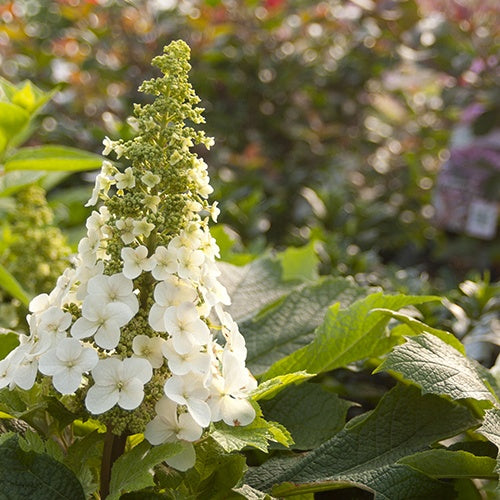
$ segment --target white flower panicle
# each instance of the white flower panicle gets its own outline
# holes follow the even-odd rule
[[[113,153],[130,164],[121,171],[109,161],[104,162],[88,205],[94,205],[100,200],[105,204],[89,216],[86,235],[80,242],[74,266],[66,270],[51,293],[38,296],[30,303],[30,336],[21,338],[21,345],[0,362],[0,387],[30,389],[40,374],[51,377],[54,389],[62,394],[70,394],[83,403],[90,414],[112,426],[115,432],[143,432],[152,445],[179,440],[190,442],[197,441],[211,422],[223,421],[229,425],[248,425],[255,417],[255,411],[247,397],[257,384],[245,366],[246,352],[245,343],[237,325],[223,307],[230,303],[227,292],[218,280],[219,272],[215,261],[220,252],[208,229],[209,218],[216,220],[219,210],[216,203],[211,204],[206,200],[211,191],[206,163],[189,150],[197,142],[211,147],[212,141],[184,124],[185,119],[201,124],[201,109],[193,107],[199,101],[187,80],[189,49],[183,42],[173,42],[153,63],[164,72],[165,77],[143,83],[141,90],[156,95],[155,103],[134,108],[139,135],[128,142],[104,139],[105,155]]]

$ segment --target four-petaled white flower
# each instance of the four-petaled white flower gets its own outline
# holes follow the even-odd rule
[[[82,375],[88,372],[95,367],[99,359],[96,350],[90,347],[84,347],[81,342],[73,338],[65,338],[60,341],[55,348],[53,348],[41,356],[39,363],[39,369],[43,374],[53,376],[52,381],[55,388],[62,394],[70,394],[76,391],[82,382]]]
[[[155,302],[151,307],[149,314],[149,324],[155,331],[166,332],[165,317],[165,313],[169,308],[179,305],[184,302],[190,302],[194,303],[197,299],[197,294],[196,289],[177,277],[172,275],[163,281],[157,284],[154,291],[154,296]]]
[[[229,351],[225,351],[223,357],[223,369],[222,376],[216,375],[211,382],[211,395],[209,401],[212,417],[212,421],[216,422],[222,419],[227,424],[233,426],[244,426],[250,424],[254,419],[256,415],[255,410],[247,398],[250,391],[256,388],[257,384],[255,380],[250,374],[240,359]]]
[[[133,281],[127,278],[121,272],[110,276],[100,274],[93,277],[88,281],[87,288],[88,294],[95,297],[99,297],[102,302],[106,304],[116,302],[125,304],[129,307],[133,315],[137,313],[139,306],[137,297],[133,292],[134,288]]]
[[[153,265],[152,270],[152,274],[155,279],[160,280],[164,280],[177,271],[178,265],[175,251],[170,250],[163,246],[158,246],[156,249],[154,254],[151,258]]]
[[[85,401],[86,407],[90,413],[97,414],[103,413],[107,411],[117,404],[122,408],[126,410],[132,410],[138,407],[144,398],[144,384],[148,382],[152,376],[152,369],[151,365],[147,360],[140,358],[127,358],[123,360],[116,358],[108,358],[99,361],[91,373],[95,383],[88,391]]]
[[[181,247],[177,253],[177,259],[179,263],[177,272],[180,277],[184,279],[190,279],[198,282],[202,272],[202,266],[205,260],[205,254],[200,250],[193,250],[187,247]]]
[[[116,185],[117,189],[121,190],[126,189],[132,189],[135,185],[135,178],[133,174],[133,170],[131,167],[127,167],[123,173],[118,173],[115,175]]]
[[[173,345],[176,351],[181,354],[186,354],[192,350],[193,346],[200,346],[208,344],[210,337],[210,331],[206,323],[200,317],[198,311],[192,302],[182,302],[179,306],[166,309],[164,316],[164,320],[166,329],[173,339]]]
[[[147,171],[144,175],[141,176],[141,180],[147,187],[151,188],[158,184],[161,180],[161,176],[152,173],[151,171]]]
[[[140,245],[135,249],[128,247],[123,248],[121,252],[121,256],[123,260],[123,274],[130,279],[135,279],[144,271],[149,271],[152,269],[153,265],[152,261],[148,258],[148,249],[144,245]]]
[[[202,434],[202,427],[198,425],[189,413],[182,413],[179,415],[177,404],[164,396],[156,403],[155,408],[157,415],[152,421],[147,424],[144,435],[149,442],[154,445],[181,440],[192,442],[200,438]]]
[[[130,244],[135,240],[135,236],[133,232],[134,228],[134,220],[130,216],[124,219],[120,219],[116,221],[116,226],[121,232],[121,236],[120,236],[122,240],[126,245]]]
[[[143,236],[147,238],[155,227],[156,226],[152,223],[148,222],[146,218],[143,218],[139,220],[134,220],[133,225],[133,232],[134,236]]]
[[[175,350],[172,339],[168,339],[163,345],[162,348],[163,354],[167,360],[170,371],[175,375],[185,375],[190,372],[201,374],[208,374],[211,362],[211,355],[206,351],[201,351],[199,346],[194,346],[188,353],[180,354]]]
[[[197,424],[203,427],[207,427],[211,420],[211,411],[209,406],[206,401],[209,395],[209,391],[204,386],[203,377],[196,375],[185,377],[173,375],[165,382],[164,389],[165,395],[170,399],[180,405],[185,405],[189,413]]]
[[[120,339],[120,328],[129,322],[134,315],[128,306],[120,302],[105,303],[97,296],[88,296],[85,300],[82,307],[82,317],[76,320],[71,329],[71,335],[77,339],[83,339],[93,336],[95,341],[98,346],[104,349],[113,349],[117,346]]]
[[[135,356],[148,360],[153,368],[159,368],[164,364],[163,347],[166,341],[160,337],[149,337],[145,335],[138,335],[134,337],[132,344],[132,348]]]

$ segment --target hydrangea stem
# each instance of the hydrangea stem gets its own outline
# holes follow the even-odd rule
[[[104,500],[109,494],[110,490],[111,472],[114,462],[124,453],[127,437],[125,434],[118,436],[112,433],[111,429],[108,428],[105,438],[101,467],[100,480],[100,498]]]

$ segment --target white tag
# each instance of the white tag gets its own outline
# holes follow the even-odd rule
[[[466,233],[472,236],[484,239],[491,239],[495,236],[497,224],[498,212],[498,203],[490,202],[480,199],[475,199],[470,202],[466,226]]]

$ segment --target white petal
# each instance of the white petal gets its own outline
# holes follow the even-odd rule
[[[78,358],[78,366],[80,370],[84,373],[89,371],[94,368],[97,364],[99,360],[98,356],[97,351],[92,348],[83,348],[82,352]]]
[[[184,333],[180,333],[176,332],[177,333],[172,333],[173,346],[177,353],[184,355],[188,353],[193,350],[196,346],[195,342],[193,342],[192,336],[188,335]]]
[[[15,371],[12,378],[13,382],[22,389],[27,390],[31,389],[33,387],[36,377],[37,371],[37,367],[38,363],[34,360],[23,362]]]
[[[140,358],[126,358],[123,362],[123,372],[126,376],[127,379],[134,378],[139,380],[143,384],[147,383],[151,379],[152,375],[152,369],[151,365],[147,360]]]
[[[93,335],[96,331],[98,327],[96,323],[85,318],[81,317],[81,318],[77,319],[73,325],[71,329],[71,335],[76,339],[81,339],[89,337]]]
[[[221,413],[225,423],[232,426],[244,426],[249,424],[255,419],[255,411],[251,404],[245,399],[233,398],[227,395],[222,398],[221,405]]]
[[[192,442],[197,440],[201,437],[203,430],[201,426],[197,424],[189,413],[183,413],[178,417],[179,423],[179,430],[177,433],[178,440],[179,439]]]
[[[92,375],[96,383],[96,384],[104,386],[109,385],[115,385],[120,379],[122,366],[120,360],[116,358],[107,358],[109,359],[100,360],[92,371]]]
[[[39,363],[39,371],[45,375],[53,375],[63,370],[64,370],[65,366],[57,356],[56,353],[56,348],[49,350],[43,354],[40,358]]]
[[[100,347],[104,349],[110,350],[115,348],[118,344],[120,339],[120,329],[118,325],[113,321],[110,320],[100,327],[99,327],[94,337],[96,344]]]
[[[153,445],[158,445],[168,441],[175,441],[175,436],[174,429],[170,426],[162,419],[157,415],[152,421],[147,424],[145,430],[144,435],[147,440]]]
[[[210,422],[211,413],[209,405],[204,401],[198,399],[190,398],[187,401],[187,408],[191,416],[192,416],[196,423],[203,427],[207,427]]]
[[[177,376],[172,376],[165,382],[164,387],[164,392],[167,397],[179,404],[186,404],[187,402],[183,395],[184,389],[184,383],[182,378]]]
[[[164,319],[165,308],[155,303],[152,306],[150,310],[148,320],[149,324],[153,330],[160,332],[165,332],[166,330]]]
[[[82,372],[77,369],[68,369],[58,373],[54,375],[52,381],[55,388],[62,394],[71,394],[75,392],[81,384],[82,378]]]
[[[120,407],[126,410],[130,410],[134,409],[138,407],[142,401],[144,397],[144,392],[143,385],[138,379],[134,378],[127,382],[122,388],[119,393],[118,403]]]
[[[64,338],[57,344],[56,351],[57,356],[62,362],[76,360],[80,355],[82,351],[82,345],[78,339],[72,338]]]
[[[112,408],[118,401],[119,396],[119,392],[116,386],[110,386],[94,385],[89,389],[85,400],[85,404],[89,412],[95,414],[101,414]]]

